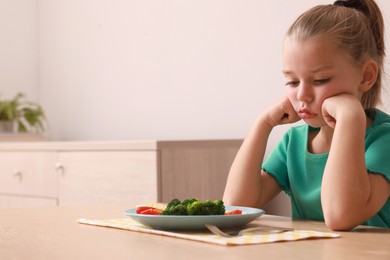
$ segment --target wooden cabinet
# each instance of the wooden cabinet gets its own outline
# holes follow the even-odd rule
[[[59,168],[60,173],[59,180],[59,203],[63,205],[73,204],[98,203],[102,202],[106,203],[113,202],[127,202],[132,205],[142,202],[158,201],[157,190],[157,154],[152,151],[86,151],[72,152],[60,152],[58,156]]]
[[[58,182],[55,170],[52,166],[55,161],[56,156],[56,152],[33,152],[29,151],[13,152],[12,151],[8,152],[0,151],[0,205],[40,205],[51,205],[57,201],[58,192],[57,191],[57,184]]]
[[[221,198],[231,164],[241,144],[242,140],[212,140],[208,141],[155,141],[87,142],[0,142],[0,207],[16,207],[85,204],[126,202],[130,205],[152,202],[168,202],[174,198],[184,199],[190,197],[196,197],[203,200]]]
[[[159,198],[164,202],[168,202],[174,198],[184,199],[191,197],[195,197],[202,200],[211,199],[221,199],[224,191],[228,174],[232,163],[241,144],[241,141],[221,142],[211,142],[185,142],[172,144],[172,143],[161,144],[160,155],[161,165],[160,163],[161,179],[161,195]]]

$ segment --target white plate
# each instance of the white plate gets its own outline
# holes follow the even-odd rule
[[[125,215],[129,216],[139,223],[157,230],[194,230],[205,229],[205,224],[210,224],[215,225],[221,228],[228,228],[242,226],[250,222],[264,214],[264,210],[255,208],[234,206],[225,206],[226,211],[238,209],[242,210],[242,214],[238,215],[204,215],[188,216],[154,215],[149,215],[137,214],[135,208],[131,209],[125,211]]]

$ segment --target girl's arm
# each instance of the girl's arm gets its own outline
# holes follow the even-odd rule
[[[257,119],[238,152],[230,170],[223,198],[225,205],[238,205],[263,208],[269,201],[281,191],[276,181],[271,176],[266,173],[261,171],[261,167],[263,160],[269,136],[274,126],[281,124],[297,122],[299,119],[287,98],[283,100],[269,109]]]
[[[366,221],[378,212],[386,202],[390,195],[390,185],[383,176],[374,174],[368,174],[365,161],[365,132],[367,125],[367,119],[364,111],[358,99],[350,95],[345,94],[329,98],[324,101],[323,108],[324,117],[329,125],[334,128],[334,131],[329,155],[325,169],[322,184],[321,200],[325,221],[330,228],[336,230],[349,230]]]

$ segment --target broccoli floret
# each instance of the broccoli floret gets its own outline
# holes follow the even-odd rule
[[[164,215],[188,215],[187,211],[187,207],[182,204],[180,200],[176,199],[172,199],[174,200],[171,200],[161,214]]]
[[[187,207],[189,207],[187,206],[197,201],[199,201],[198,199],[194,198],[189,198],[191,199],[186,199],[182,201],[182,204]]]
[[[225,213],[225,209],[224,202],[221,200],[214,200],[214,204],[216,205],[217,209],[217,215],[224,215]]]
[[[207,200],[203,202],[199,201],[196,201],[191,204],[187,205],[188,215],[223,215],[225,212],[225,208],[222,201],[220,200],[213,201],[209,200]]]
[[[180,204],[173,206],[165,209],[161,214],[164,215],[188,215],[187,209],[184,205]]]
[[[171,200],[161,214],[164,215],[225,215],[225,209],[224,204],[222,200],[218,200],[210,201],[212,200],[207,200],[203,202],[195,198],[192,198],[181,201],[176,199]]]
[[[203,212],[205,207],[204,208],[204,203],[203,203],[200,201],[195,201],[187,206],[188,211],[189,215],[205,215],[201,213]]]
[[[169,207],[175,206],[181,204],[181,201],[177,199],[173,199],[167,204],[166,208],[171,208]]]

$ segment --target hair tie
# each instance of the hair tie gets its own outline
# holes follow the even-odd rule
[[[355,9],[359,11],[362,11],[363,9],[361,4],[360,1],[335,1],[333,4],[333,5],[347,7],[347,8],[351,8]]]
[[[351,7],[347,4],[349,3],[345,1],[336,1],[332,4],[334,5],[347,7]]]

